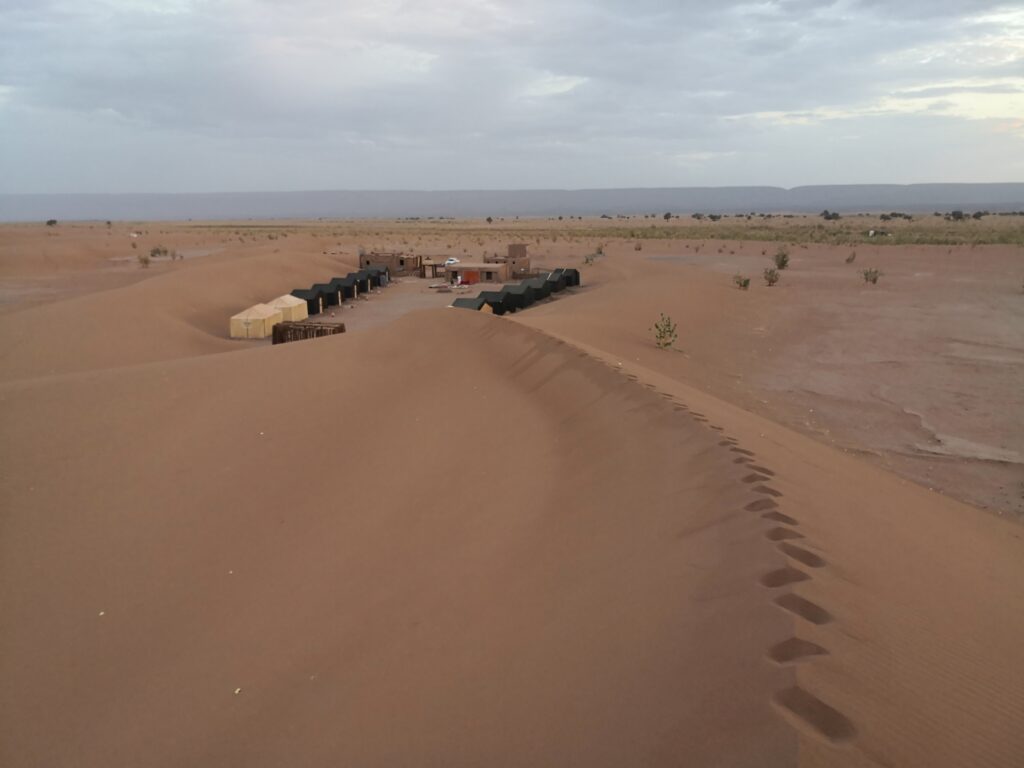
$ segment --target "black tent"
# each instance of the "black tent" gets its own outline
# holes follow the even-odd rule
[[[319,290],[305,289],[294,289],[290,294],[307,302],[307,314],[311,316],[321,313],[323,306],[323,297]]]
[[[542,277],[527,279],[522,282],[535,290],[538,300],[548,298],[551,294],[553,286]]]
[[[566,268],[562,270],[568,287],[575,287],[581,285],[581,280],[579,270],[572,268]]]
[[[341,297],[339,289],[334,287],[331,283],[320,283],[312,285],[312,290],[316,291],[320,291],[324,298],[324,306],[338,306],[341,302]]]
[[[340,292],[342,300],[351,300],[357,297],[358,291],[355,278],[350,275],[346,277],[335,277],[330,282],[332,288]]]
[[[367,291],[371,288],[376,288],[381,286],[381,278],[379,273],[369,268],[366,268],[359,271],[356,275],[364,276],[367,282]]]
[[[544,281],[549,284],[552,292],[562,292],[567,286],[567,282],[563,269],[556,269],[548,274]]]
[[[494,315],[501,315],[513,311],[515,307],[512,304],[512,298],[503,291],[483,291],[479,294],[478,298],[482,300],[490,307]]]
[[[357,288],[360,293],[365,293],[369,291],[371,286],[370,275],[367,270],[360,270],[360,271],[352,273],[348,276],[355,279]]]
[[[371,277],[376,277],[378,281],[377,285],[382,286],[386,286],[390,281],[390,270],[386,265],[380,264],[371,264],[364,270],[370,273]]]
[[[525,309],[534,303],[535,299],[535,291],[528,286],[520,284],[511,284],[503,286],[501,290],[509,299],[510,304],[515,310]]]
[[[482,307],[486,305],[486,301],[482,297],[478,296],[474,298],[463,297],[455,299],[450,306],[453,307],[470,309],[478,312]]]

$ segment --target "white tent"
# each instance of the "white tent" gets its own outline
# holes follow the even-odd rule
[[[275,324],[283,321],[283,317],[281,311],[266,304],[257,304],[231,317],[230,322],[230,337],[235,338],[259,339],[269,337]]]
[[[300,321],[308,318],[307,302],[292,295],[284,295],[275,299],[268,303],[269,306],[281,312],[284,321]]]

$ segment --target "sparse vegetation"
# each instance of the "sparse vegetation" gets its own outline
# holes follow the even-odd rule
[[[773,262],[778,270],[784,270],[788,267],[790,258],[787,249],[783,247],[780,247],[773,257]]]
[[[763,277],[767,286],[771,287],[778,283],[780,276],[779,270],[774,267],[764,269]]]
[[[634,246],[634,250],[637,251],[641,251],[642,249],[642,244],[640,241],[636,241]]]
[[[737,273],[733,278],[733,282],[739,289],[744,290],[748,289],[751,281],[749,277],[746,277],[741,274]]]
[[[846,264],[850,264],[854,262],[856,258],[856,251],[852,251],[846,258],[845,261]]]
[[[678,337],[676,324],[665,313],[660,313],[660,319],[651,327],[655,337],[655,342],[658,347],[662,349],[672,348]]]
[[[51,227],[55,227],[58,223],[56,219],[50,219],[46,221],[46,226]]]
[[[877,284],[879,277],[883,274],[880,270],[873,268],[863,269],[861,273],[865,282],[872,284]]]
[[[150,254],[143,252],[136,255],[139,263],[142,268],[148,268],[151,262],[151,258]]]

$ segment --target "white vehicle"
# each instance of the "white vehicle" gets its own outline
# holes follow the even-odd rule
[[[453,257],[449,257],[444,263],[445,266],[449,266],[460,263],[460,259]]]

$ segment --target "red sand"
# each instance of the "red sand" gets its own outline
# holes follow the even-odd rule
[[[20,306],[1,315],[0,476],[0,765],[525,765],[904,766],[1019,765],[1024,755],[1024,528],[929,490],[752,411],[721,359],[760,354],[746,372],[769,370],[774,350],[744,340],[752,328],[774,325],[775,294],[718,289],[722,276],[669,264],[641,278],[623,253],[584,272],[586,289],[509,319],[446,309],[418,311],[352,334],[272,348],[223,339],[230,312],[344,268],[344,256],[229,253],[154,269],[141,282],[48,305]],[[684,321],[683,353],[657,351],[638,322],[664,306]]]

